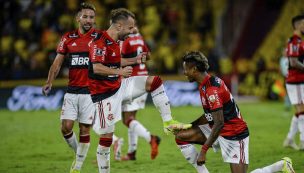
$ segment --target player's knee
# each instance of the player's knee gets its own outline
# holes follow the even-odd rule
[[[176,133],[175,132],[175,137],[177,140],[184,141],[188,141],[189,140],[189,136],[187,132],[186,134],[185,131],[180,131]]]
[[[150,76],[147,78],[146,85],[146,90],[150,92],[154,91],[155,90],[163,84],[162,79],[158,76]]]
[[[71,123],[67,121],[63,121],[61,126],[61,130],[62,134],[65,134],[63,135],[71,133],[73,128],[73,123]]]
[[[128,117],[123,120],[123,124],[128,127],[129,127],[131,122],[136,118],[133,117]]]
[[[177,145],[184,145],[189,144],[189,142],[181,140],[182,139],[178,139],[176,136],[175,141]]]
[[[113,138],[111,137],[100,137],[99,144],[100,145],[106,147],[110,147],[112,144]]]
[[[80,135],[86,135],[90,134],[90,129],[91,125],[87,124],[79,124],[80,131]]]

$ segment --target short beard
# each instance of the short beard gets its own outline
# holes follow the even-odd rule
[[[92,29],[92,25],[88,30],[83,26],[82,25],[83,32],[84,30],[86,34],[90,29]]]

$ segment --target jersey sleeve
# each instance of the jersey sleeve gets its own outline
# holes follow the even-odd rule
[[[90,61],[93,63],[104,63],[106,54],[106,47],[103,43],[97,42],[92,41],[89,45],[89,51]]]
[[[292,40],[288,43],[286,53],[287,53],[287,57],[298,57],[300,54],[300,44],[295,40],[297,39],[294,39]]]
[[[56,52],[62,54],[66,55],[65,54],[67,53],[67,42],[68,38],[66,33],[65,35],[63,35],[58,45],[57,44],[57,48]]]
[[[207,101],[210,106],[210,111],[212,111],[212,112],[223,108],[223,99],[221,97],[220,92],[220,88],[218,87],[211,87],[209,88],[208,88],[206,92],[207,100]]]

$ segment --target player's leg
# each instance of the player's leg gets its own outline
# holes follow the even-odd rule
[[[296,144],[294,140],[294,138],[299,129],[298,128],[298,113],[296,113],[292,118],[290,125],[289,131],[285,140],[284,141],[283,146],[286,147],[290,147],[295,149],[298,150],[299,148]],[[286,87],[290,101],[292,105],[296,105],[301,102],[300,101],[299,98],[298,100],[300,94],[297,88],[300,86],[294,85],[286,84]],[[296,107],[296,112],[298,112],[297,107],[298,106],[294,106]]]
[[[157,136],[151,134],[149,130],[147,130],[137,119],[136,121],[136,116],[137,110],[143,109],[145,107],[145,103],[147,96],[147,94],[143,94],[143,95],[133,100],[132,102],[124,103],[122,108],[123,110],[123,123],[128,127],[129,143],[129,148],[127,157],[124,157],[125,160],[135,160],[135,155],[137,147],[138,137],[142,137],[143,138],[150,144],[151,148],[151,159],[155,159],[158,154],[158,146],[160,142],[160,138]]]
[[[299,148],[302,152],[302,149],[304,152],[304,104],[301,104],[297,105],[296,109],[298,113],[298,129],[300,133],[300,143]]]
[[[136,160],[136,153],[138,140],[138,136],[136,132],[135,131],[136,125],[138,121],[134,119],[136,118],[135,117],[136,111],[131,111],[133,112],[124,112],[122,113],[123,123],[125,125],[128,127],[128,151],[127,155],[122,158],[124,160]],[[147,132],[145,129],[144,132]]]
[[[165,91],[164,88],[161,78],[157,76],[135,76],[127,79],[132,80],[132,84],[130,88],[128,89],[132,92],[131,98],[135,98],[140,96],[146,92],[150,92],[152,97],[153,102],[155,106],[159,111],[160,113],[166,129],[172,130],[173,128],[178,129],[186,129],[191,127],[191,125],[189,124],[183,124],[178,122],[174,120],[173,119],[171,115],[170,103]]]
[[[114,157],[115,160],[120,161],[121,159],[121,150],[124,140],[122,137],[117,137],[114,133],[113,135],[113,139],[112,143],[113,147]]]
[[[61,131],[64,138],[68,145],[72,148],[75,153],[77,152],[78,143],[77,138],[74,132],[73,133],[73,128],[74,122],[77,118],[78,111],[76,105],[75,99],[77,96],[76,94],[72,94],[66,93],[64,97],[63,106],[62,104],[61,118],[60,116],[61,122]]]
[[[74,121],[73,120],[63,119],[62,118],[61,127],[61,131],[64,138],[68,145],[72,148],[75,153],[77,152],[78,143],[77,138],[74,132],[73,133],[73,129]]]
[[[196,161],[197,161],[198,151],[197,153],[195,146],[192,144],[204,144],[206,140],[206,138],[198,126],[192,126],[190,129],[182,130],[175,133],[176,137],[176,143],[181,151],[181,152],[187,161],[196,169],[198,173],[208,173],[208,171],[205,165],[199,166]]]
[[[75,170],[76,170],[80,171],[87,155],[88,149],[89,151],[90,141],[90,129],[91,125],[89,124],[85,124],[79,123],[79,127],[80,131],[79,136],[79,143],[77,148],[76,157],[74,162],[71,168],[71,172]]]
[[[125,90],[123,87],[124,84],[122,84],[120,89],[112,96],[95,103],[95,118],[93,126],[93,130],[100,136],[99,143],[96,156],[97,156],[98,167],[99,173],[109,173],[110,171],[110,147],[112,143],[113,139],[113,135],[115,127],[115,123],[121,119],[121,109],[123,94],[125,94]]]
[[[239,140],[230,140],[226,139],[221,136],[219,136],[218,139],[219,143],[220,143],[222,155],[224,162],[228,163],[230,164],[231,172],[234,173],[246,173],[248,168],[249,160],[249,136],[243,139]]]
[[[230,163],[230,165],[231,173],[246,173],[248,168],[248,164],[241,163],[237,164],[233,163]]]
[[[99,134],[99,142],[96,153],[98,167],[99,173],[109,173],[110,171],[110,147],[112,143],[113,139],[114,125],[109,126],[106,122],[105,120],[105,116],[107,111],[106,107],[102,106],[104,105],[102,101],[95,103],[94,104],[96,109],[95,110],[95,120],[93,125],[93,129],[98,136]]]
[[[252,171],[249,173],[274,173],[283,171],[281,172],[285,173],[295,173],[295,172],[292,166],[292,162],[290,158],[286,157],[283,158],[283,159],[272,164],[264,167],[263,168],[259,168]]]
[[[99,142],[96,153],[98,167],[99,173],[109,173],[110,171],[110,147],[112,143],[113,139],[114,125],[110,126],[109,127],[105,121],[104,113],[105,107],[104,109],[103,105],[101,101],[97,103],[95,103],[96,110],[95,115],[95,121],[93,127],[94,131],[99,135]]]
[[[77,96],[78,104],[78,108],[79,134],[79,142],[76,155],[75,163],[72,168],[71,170],[80,170],[87,155],[88,150],[90,145],[90,132],[91,124],[93,123],[95,108],[93,102],[92,104],[91,96],[88,94],[78,94]]]
[[[110,147],[112,143],[113,138],[112,140],[113,133],[107,133],[105,134],[101,134],[100,136],[99,143],[97,149],[96,155],[97,159],[99,173],[109,173],[110,171]],[[105,128],[106,131],[113,129],[114,131],[114,127]]]

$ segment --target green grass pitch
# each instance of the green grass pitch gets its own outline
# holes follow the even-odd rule
[[[16,112],[12,112],[5,110],[0,110],[0,117],[1,136],[0,143],[0,173],[67,173],[74,157],[71,149],[67,146],[62,137],[60,131],[59,111],[34,111],[28,112],[22,111]],[[244,103],[239,105],[244,118],[247,122],[250,129],[250,142],[249,149],[250,157],[249,172],[255,168],[264,166],[279,160],[286,155],[292,158],[296,172],[304,172],[304,152],[283,148],[282,143],[288,131],[291,118],[293,112],[285,112],[284,107],[282,103],[263,102],[259,103]],[[174,137],[163,133],[162,122],[157,110],[153,106],[149,105],[143,110],[139,111],[137,117],[152,133],[161,136],[162,140],[159,149],[159,156],[153,161],[150,160],[150,146],[142,139],[139,140],[137,155],[137,160],[130,162],[117,162],[113,160],[113,153],[111,156],[111,172],[116,173],[186,173],[195,172],[194,168],[185,160],[175,144]],[[220,153],[215,153],[211,150],[208,151],[206,165],[211,173],[226,173],[230,172],[229,164],[223,163]],[[203,111],[201,107],[195,107],[187,106],[172,108],[172,111],[177,120],[184,122],[190,122],[199,116]],[[91,135],[91,146],[86,160],[81,173],[98,173],[97,166],[94,162],[96,149],[98,142],[98,138],[92,130]],[[116,135],[124,137],[123,153],[127,153],[127,129],[120,121],[116,127]],[[74,130],[78,134],[77,123]]]

